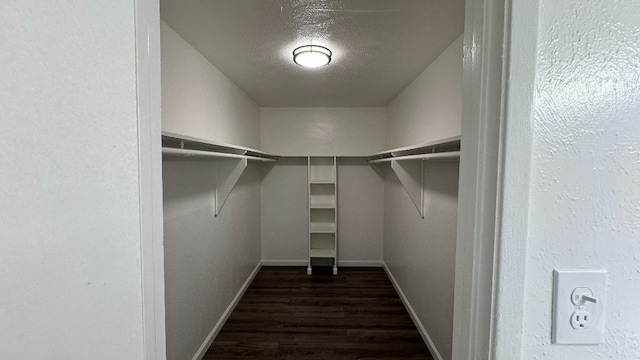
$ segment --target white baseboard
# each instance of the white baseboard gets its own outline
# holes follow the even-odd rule
[[[262,260],[262,265],[265,266],[296,266],[305,267],[309,264],[307,260]]]
[[[222,315],[209,334],[192,359],[195,360],[201,360],[204,356],[216,337],[231,314],[262,266],[262,260],[256,266]]]
[[[343,260],[345,261],[338,260],[338,266],[343,267],[383,267],[383,261],[354,260]],[[262,260],[262,266],[302,266],[306,267],[308,264],[308,260]]]
[[[427,332],[419,318],[397,282],[385,263],[383,261],[383,267],[394,287],[401,299],[405,307],[418,330],[420,334],[432,355],[437,360],[443,360],[442,356],[441,356],[431,338]]]
[[[346,260],[342,261],[338,260],[338,266],[341,267],[383,267],[383,263],[382,261],[352,260]]]

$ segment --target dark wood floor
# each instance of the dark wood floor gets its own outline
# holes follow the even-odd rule
[[[322,359],[329,360],[352,359],[433,359],[383,269],[379,268],[340,268],[337,276],[331,275],[330,271],[315,271],[314,275],[306,275],[306,268],[296,267],[263,267],[257,275],[232,314],[207,352],[204,359]]]

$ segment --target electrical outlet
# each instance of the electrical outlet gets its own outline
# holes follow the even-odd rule
[[[605,295],[607,278],[606,270],[557,270],[553,271],[554,279],[553,312],[552,344],[601,344],[604,339],[605,309],[606,299]]]
[[[571,319],[570,322],[572,327],[577,330],[583,330],[587,329],[589,325],[589,321],[590,313],[586,311],[576,311],[571,315]]]

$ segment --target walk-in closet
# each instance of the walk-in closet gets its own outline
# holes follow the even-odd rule
[[[319,270],[340,279],[342,268],[383,268],[434,359],[450,359],[452,339],[462,76],[463,1],[204,1],[161,0],[161,28],[163,180],[167,357],[171,359],[202,358],[261,267],[294,267],[307,277]],[[294,49],[307,45],[329,49],[328,65],[306,69],[293,60]]]
[[[639,0],[94,0],[0,1],[0,352],[1,359],[196,360],[362,359],[639,360],[640,352],[637,299],[640,294],[640,120],[640,22]]]

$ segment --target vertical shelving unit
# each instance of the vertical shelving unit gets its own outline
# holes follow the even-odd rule
[[[308,157],[308,198],[309,210],[308,214],[309,224],[309,254],[307,274],[312,274],[312,265],[333,265],[333,275],[337,275],[337,168],[336,157]]]

